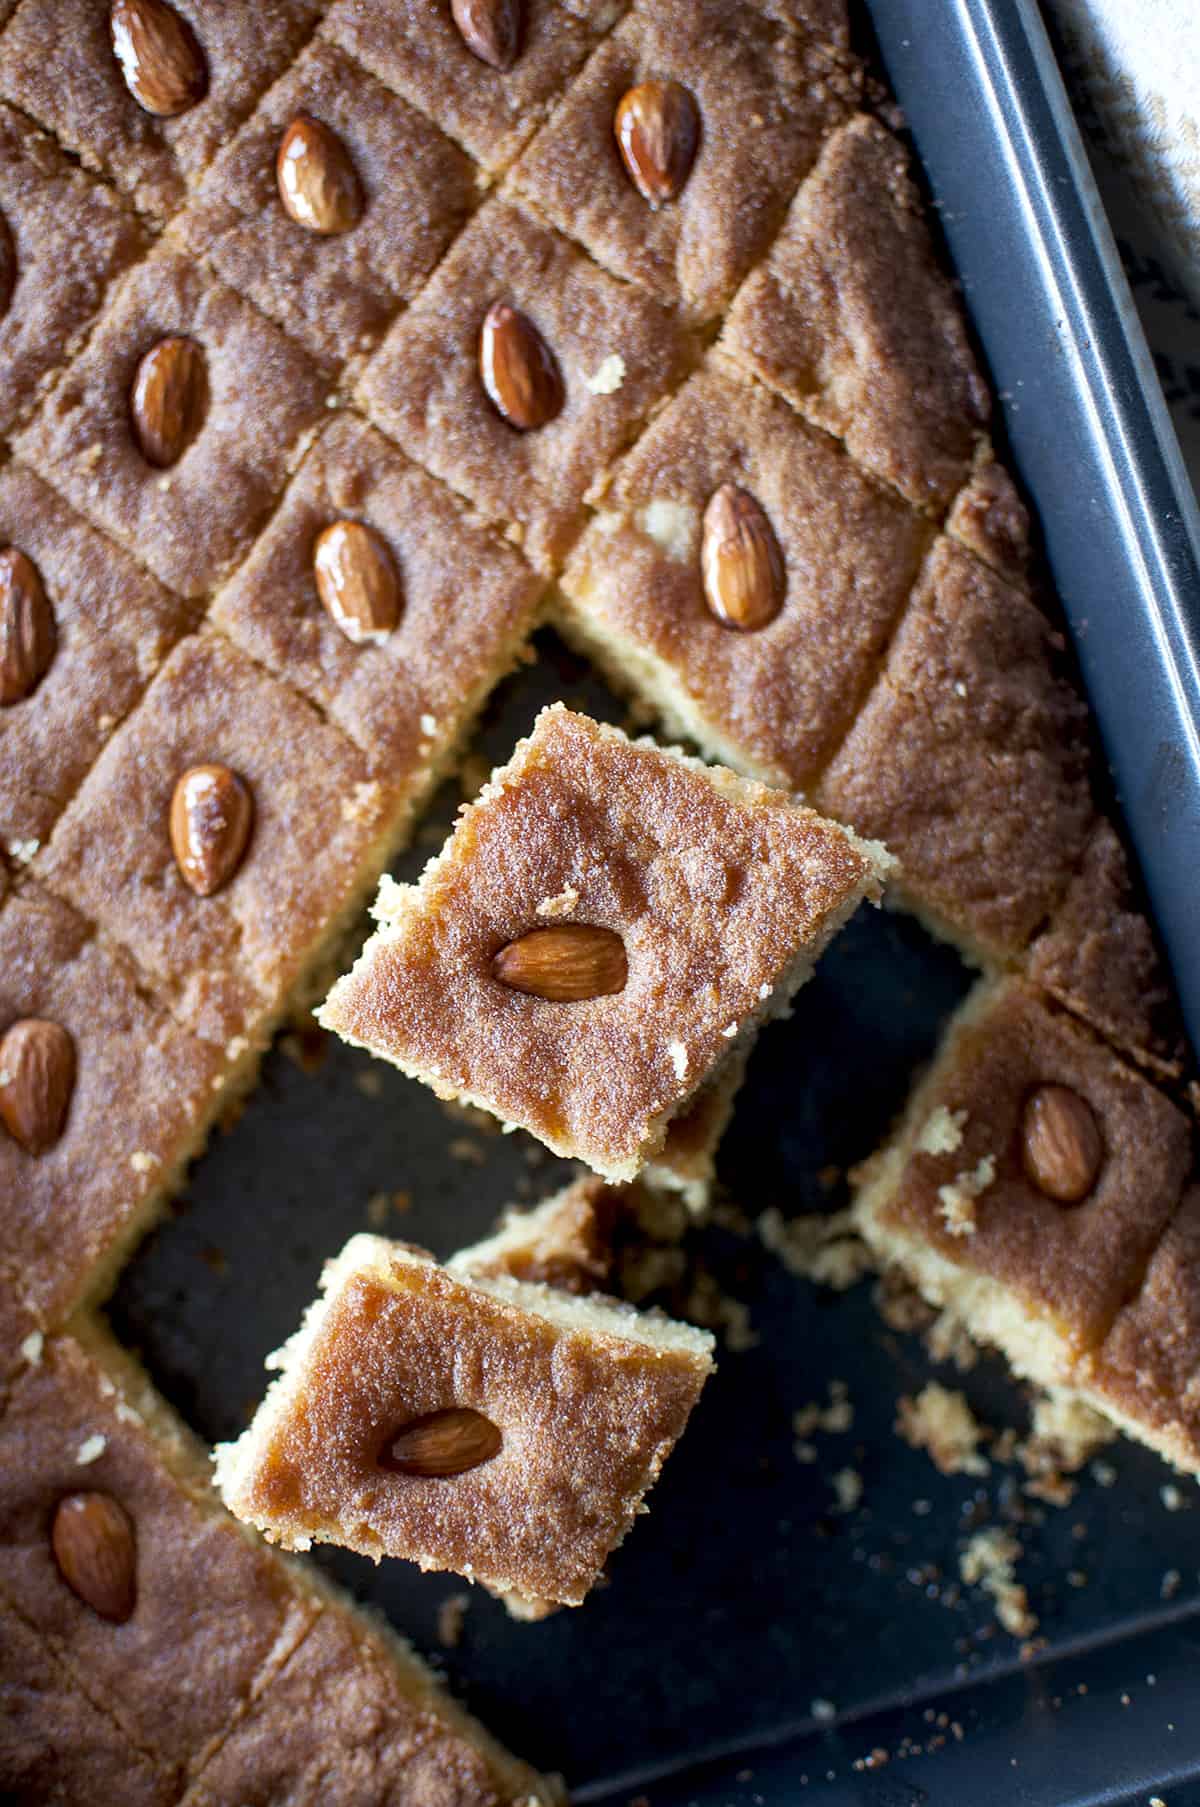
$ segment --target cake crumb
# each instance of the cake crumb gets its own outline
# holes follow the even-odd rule
[[[1186,1503],[1183,1493],[1178,1486],[1173,1483],[1166,1483],[1160,1489],[1160,1499],[1165,1509],[1169,1512],[1177,1512],[1185,1509]]]
[[[129,1165],[136,1174],[146,1174],[152,1171],[158,1164],[158,1158],[152,1153],[141,1150],[134,1150],[129,1157]]]
[[[44,1334],[39,1330],[34,1330],[28,1334],[20,1344],[20,1355],[27,1365],[31,1367],[37,1367],[40,1363],[44,1347]]]
[[[639,511],[636,520],[640,529],[671,558],[679,562],[689,562],[699,526],[696,510],[687,504],[658,498]]]
[[[555,918],[572,914],[579,901],[579,892],[574,886],[567,886],[562,892],[540,901],[537,907],[537,914]]]
[[[18,864],[27,865],[31,863],[39,850],[41,844],[39,838],[14,839],[7,843],[7,851],[11,859]]]
[[[838,1378],[829,1383],[829,1404],[823,1407],[818,1402],[810,1402],[792,1414],[792,1428],[795,1438],[806,1439],[816,1430],[832,1434],[841,1434],[850,1430],[854,1421],[854,1409],[846,1382]]]
[[[480,1166],[486,1164],[486,1152],[474,1141],[467,1137],[458,1137],[450,1140],[447,1146],[448,1152],[453,1159],[462,1163]]]
[[[354,1073],[354,1083],[357,1089],[365,1096],[372,1098],[377,1098],[381,1095],[383,1088],[383,1079],[379,1071],[374,1068],[368,1068]]]
[[[861,1475],[857,1470],[847,1467],[835,1472],[830,1478],[836,1497],[836,1511],[841,1514],[849,1514],[854,1512],[861,1502],[864,1488]]]
[[[688,1051],[682,1042],[676,1040],[668,1043],[667,1050],[678,1079],[683,1080],[687,1076],[689,1061]]]
[[[593,394],[602,396],[615,393],[620,389],[624,381],[627,369],[624,358],[618,353],[610,353],[601,362],[593,374],[585,380],[587,389]]]
[[[436,734],[438,727],[438,719],[430,713],[423,713],[419,719],[419,726],[422,734],[428,737],[432,737]]]
[[[939,1187],[938,1194],[941,1214],[951,1235],[961,1237],[974,1235],[976,1231],[975,1202],[995,1180],[996,1163],[994,1155],[988,1154],[982,1157],[974,1169],[960,1172],[951,1183]]]
[[[391,1214],[402,1215],[410,1209],[412,1203],[411,1194],[404,1190],[391,1191],[379,1191],[374,1193],[367,1199],[366,1212],[367,1219],[372,1228],[379,1229],[383,1227]]]
[[[960,1556],[960,1571],[963,1581],[970,1585],[980,1585],[994,1600],[997,1620],[1014,1637],[1029,1638],[1038,1628],[1038,1619],[1029,1609],[1027,1589],[1015,1579],[1015,1564],[1021,1553],[1021,1546],[1011,1533],[997,1526],[976,1532]]]
[[[102,1433],[94,1433],[82,1442],[76,1454],[76,1463],[80,1466],[89,1465],[97,1460],[104,1452],[107,1446],[107,1439]]]
[[[1013,1445],[1012,1452],[1030,1478],[1023,1489],[1027,1496],[1060,1508],[1071,1504],[1077,1486],[1066,1477],[1078,1472],[1101,1449],[1116,1439],[1115,1428],[1091,1408],[1067,1393],[1045,1392],[1034,1403],[1029,1437]]]
[[[343,820],[350,823],[369,820],[378,813],[382,796],[382,786],[375,780],[365,780],[355,784],[350,794],[341,800],[340,811]]]
[[[963,1130],[967,1121],[967,1112],[963,1109],[952,1111],[940,1103],[932,1112],[923,1127],[916,1145],[918,1151],[934,1155],[943,1155],[956,1152],[963,1142]]]
[[[786,1220],[776,1207],[770,1207],[759,1217],[758,1232],[762,1243],[792,1274],[839,1292],[847,1290],[874,1267],[873,1256],[857,1230],[851,1209],[832,1214],[813,1213]]]
[[[441,1601],[437,1610],[437,1633],[440,1644],[449,1649],[457,1648],[461,1640],[465,1616],[470,1604],[470,1595],[465,1592],[458,1592],[448,1596]]]
[[[978,1449],[986,1433],[961,1392],[953,1392],[931,1381],[916,1398],[903,1395],[898,1402],[897,1432],[913,1449],[925,1449],[940,1472],[946,1475],[961,1473],[980,1476],[990,1472],[990,1464]]]
[[[833,1702],[823,1698],[814,1698],[810,1704],[810,1712],[813,1719],[819,1724],[828,1724],[834,1721],[837,1715],[837,1710]]]

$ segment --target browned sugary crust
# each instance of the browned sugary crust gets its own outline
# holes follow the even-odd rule
[[[369,352],[387,323],[433,267],[475,203],[478,189],[471,161],[420,114],[369,76],[332,45],[316,42],[266,94],[248,123],[215,161],[196,199],[174,223],[173,234],[191,252],[206,254],[221,278],[253,301],[320,360],[340,364]],[[363,198],[362,217],[349,231],[326,236],[309,231],[286,215],[277,190],[276,156],[284,130],[301,111],[334,131],[354,165]]]
[[[184,1798],[183,1807],[277,1807],[278,1802],[320,1802],[323,1807],[394,1807],[401,1802],[419,1807],[533,1807],[553,1798],[533,1774],[513,1763],[500,1775],[460,1727],[440,1717],[441,1701],[430,1680],[404,1679],[377,1642],[340,1612],[328,1609],[244,1719],[239,1723]]]
[[[670,726],[700,739],[706,750],[768,781],[798,789],[808,784],[844,737],[909,594],[929,535],[923,523],[898,500],[865,479],[841,450],[803,424],[786,404],[719,358],[691,379],[624,460],[595,520],[572,554],[562,581],[566,624],[620,681],[639,686],[638,659],[647,654],[660,669],[662,683],[683,694]],[[725,481],[747,488],[766,512],[784,557],[787,587],[783,609],[767,627],[748,633],[733,631],[717,620],[705,602],[700,573],[701,524],[710,496]]]
[[[184,256],[160,250],[128,275],[81,357],[66,372],[19,439],[17,451],[88,517],[182,595],[195,597],[210,587],[242,553],[286,477],[303,439],[324,415],[325,383],[307,356],[254,309]],[[138,450],[130,420],[130,393],[140,360],[161,338],[176,334],[195,339],[204,349],[211,398],[201,431],[176,464],[165,472],[150,465]]]
[[[0,94],[33,116],[87,166],[107,176],[143,210],[162,217],[173,210],[277,70],[289,61],[319,12],[319,0],[257,0],[250,7],[223,0],[171,0],[191,26],[204,54],[208,73],[208,92],[198,104],[174,119],[154,118],[140,107],[127,89],[111,49],[107,6],[91,0],[25,0],[0,43]]]
[[[15,1807],[37,1803],[42,1807],[78,1807],[79,1802],[121,1803],[123,1807],[168,1807],[178,1797],[169,1773],[154,1767],[129,1741],[110,1718],[92,1705],[72,1675],[22,1620],[0,1602],[0,1796]]]
[[[96,1706],[178,1783],[298,1642],[316,1610],[294,1584],[284,1563],[245,1536],[212,1502],[201,1504],[166,1465],[156,1439],[103,1371],[72,1337],[48,1341],[37,1366],[28,1369],[14,1386],[0,1426],[0,1590],[53,1650]],[[120,1503],[134,1523],[137,1558],[135,1609],[123,1625],[102,1619],[67,1586],[57,1568],[48,1533],[60,1498],[80,1490],[105,1491]]]
[[[902,1175],[877,1213],[882,1225],[931,1248],[949,1263],[1010,1288],[1024,1311],[1049,1323],[1077,1357],[1097,1348],[1124,1303],[1140,1286],[1147,1263],[1178,1203],[1191,1165],[1189,1123],[1169,1101],[1066,1015],[1049,1009],[1030,986],[1013,979],[976,998],[968,1019],[953,1029],[921,1091],[922,1121],[908,1124]],[[1040,1192],[1025,1175],[1020,1152],[1021,1117],[1029,1094],[1043,1083],[1065,1086],[1090,1104],[1100,1130],[1105,1155],[1096,1186],[1082,1203],[1065,1207]],[[924,1152],[919,1141],[935,1111],[957,1122],[961,1140],[943,1153]],[[970,1194],[974,1183],[985,1182],[966,1208],[973,1229],[964,1235],[958,1213],[939,1193],[947,1187]],[[990,1158],[995,1168],[990,1182],[979,1166]]]
[[[840,437],[863,468],[897,488],[913,505],[940,513],[966,480],[989,413],[989,395],[971,348],[958,299],[937,261],[904,149],[877,120],[861,114],[828,138],[765,262],[758,267],[736,297],[722,336],[722,345],[820,427]]]
[[[7,433],[28,409],[50,373],[74,352],[83,329],[99,308],[109,283],[144,248],[144,233],[132,213],[107,190],[71,165],[51,140],[10,109],[0,105],[0,210],[13,240],[18,281],[0,331],[0,430]]]
[[[670,312],[600,270],[567,240],[506,202],[489,203],[463,233],[417,300],[398,320],[364,374],[356,393],[366,410],[403,449],[496,520],[515,519],[529,555],[540,567],[555,563],[582,526],[585,494],[665,394],[684,379],[693,349]],[[502,418],[486,395],[479,373],[479,335],[492,301],[507,302],[527,315],[555,355],[565,384],[565,404],[556,419],[532,431],[520,432]],[[618,387],[598,390],[588,386],[614,357],[622,361]]]
[[[60,823],[37,868],[45,883],[128,948],[155,988],[199,1035],[236,1053],[235,1038],[254,1037],[278,1009],[338,917],[348,911],[378,874],[388,850],[396,817],[396,795],[371,776],[366,759],[305,701],[267,675],[225,640],[207,633],[181,642],[131,719],[114,735]],[[250,840],[238,871],[218,893],[200,899],[188,888],[176,864],[167,829],[175,781],[190,767],[214,762],[230,766],[250,788],[255,808]]]
[[[0,710],[0,841],[25,859],[37,850],[112,732],[141,696],[175,641],[193,624],[193,612],[84,521],[28,470],[12,461],[0,473],[0,547],[15,546],[36,565],[54,615],[57,646],[48,670],[30,696]]]
[[[954,500],[946,522],[947,532],[1011,583],[1020,584],[1026,580],[1030,558],[1030,516],[1008,472],[990,456],[990,448],[983,446],[970,479]]]
[[[595,54],[513,172],[512,181],[551,222],[583,243],[601,264],[701,318],[715,315],[767,247],[782,220],[795,186],[818,155],[822,137],[850,113],[857,96],[856,73],[752,0],[664,0],[628,15]],[[655,211],[650,208],[627,176],[614,141],[614,109],[627,89],[649,78],[679,81],[691,91],[700,115],[700,141],[694,165],[679,197]]]
[[[252,555],[213,604],[212,620],[260,663],[315,702],[366,754],[387,783],[406,790],[421,782],[457,740],[482,696],[508,666],[535,623],[544,586],[514,550],[478,521],[444,488],[407,460],[377,432],[353,418],[342,418],[317,440]],[[312,564],[314,541],[323,529],[341,517],[365,522],[381,535],[391,553],[404,595],[400,622],[382,645],[351,644],[329,617],[317,596]]]
[[[724,778],[559,708],[549,710],[474,806],[463,812],[449,844],[420,882],[383,899],[384,927],[323,1006],[323,1023],[447,1091],[462,1093],[614,1177],[629,1177],[656,1138],[655,1121],[683,1103],[806,948],[822,942],[834,919],[878,886],[869,855],[835,827],[776,792],[731,790]],[[630,973],[622,992],[568,1005],[546,1003],[501,985],[491,970],[497,949],[548,919],[600,924],[622,935]]]
[[[554,104],[595,39],[585,8],[562,8],[550,0],[525,0],[519,54],[513,69],[502,73],[470,53],[452,22],[449,5],[431,5],[428,0],[334,0],[320,29],[379,79],[423,112],[493,174],[508,164]]]
[[[1162,1078],[1179,1077],[1185,1056],[1185,1044],[1176,1001],[1155,944],[1153,931],[1135,896],[1127,855],[1113,826],[1102,819],[1088,843],[1083,860],[1050,924],[1032,945],[1027,966],[1028,975],[1112,1043]]]
[[[850,24],[847,0],[764,0],[764,10],[794,27],[812,34],[820,41],[841,51],[848,49],[850,44]]]
[[[1151,1261],[1140,1290],[1119,1315],[1091,1367],[1088,1390],[1127,1427],[1191,1472],[1200,1471],[1200,1188],[1190,1187]]]
[[[226,1065],[217,1050],[185,1033],[168,1015],[148,1001],[131,964],[118,950],[102,944],[75,913],[31,883],[0,908],[0,1033],[20,1017],[37,1016],[57,1022],[71,1035],[76,1050],[76,1080],[62,1137],[51,1149],[34,1157],[7,1135],[0,1135],[0,1196],[4,1201],[4,1257],[28,1303],[47,1321],[56,1321],[87,1287],[94,1268],[122,1238],[134,1232],[208,1116]]]
[[[842,747],[813,794],[819,808],[886,842],[900,863],[899,886],[917,909],[983,954],[1003,958],[1020,952],[1057,904],[1078,863],[1095,820],[1087,781],[1086,705],[1063,672],[1062,639],[1030,601],[948,539],[940,538],[930,554],[881,675]]]
[[[326,1537],[375,1557],[395,1555],[549,1601],[579,1605],[632,1523],[640,1502],[686,1423],[712,1364],[695,1349],[664,1347],[556,1322],[453,1277],[431,1262],[388,1257],[388,1245],[377,1243],[370,1262],[346,1274],[331,1297],[315,1340],[305,1349],[296,1392],[283,1416],[251,1427],[239,1472],[223,1488],[233,1510],[288,1543]],[[377,1457],[401,1429],[418,1418],[453,1407],[479,1411],[502,1431],[503,1446],[490,1460],[458,1475],[432,1478],[384,1470]]]

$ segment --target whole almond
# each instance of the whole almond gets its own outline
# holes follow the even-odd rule
[[[336,521],[322,531],[315,544],[313,562],[315,582],[321,602],[334,623],[352,643],[381,643],[398,624],[401,601],[400,584],[388,546],[373,529],[358,521]]]
[[[10,227],[4,215],[0,212],[0,317],[6,314],[11,304],[18,273],[16,251]]]
[[[765,627],[781,610],[787,580],[782,554],[768,518],[756,499],[748,491],[728,482],[714,492],[705,511],[702,534],[701,571],[705,595],[712,613],[725,625],[745,632]]]
[[[253,820],[253,800],[249,787],[237,773],[222,764],[205,764],[188,769],[177,781],[171,803],[169,829],[171,842],[178,868],[190,888],[201,897],[211,896],[233,877],[245,852]]]
[[[538,928],[507,944],[493,958],[494,977],[510,988],[551,1002],[579,1002],[622,991],[628,976],[626,951],[620,937],[609,929],[594,925],[570,923]]]
[[[164,0],[112,0],[109,23],[113,50],[127,86],[140,107],[157,117],[174,117],[195,105],[207,91],[207,72],[202,51],[189,24]]]
[[[471,1408],[451,1408],[429,1414],[412,1422],[390,1441],[380,1459],[381,1465],[396,1472],[431,1478],[454,1476],[479,1466],[499,1453],[502,1443],[501,1431],[487,1418]]]
[[[1103,1142],[1092,1107],[1073,1090],[1058,1084],[1044,1084],[1032,1092],[1025,1105],[1022,1123],[1021,1155],[1026,1174],[1039,1191],[1061,1203],[1079,1203],[1094,1189],[1103,1159]]]
[[[200,344],[187,337],[167,337],[158,342],[140,361],[131,394],[131,418],[141,455],[153,466],[164,469],[175,464],[202,430],[209,401],[206,356]]]
[[[283,208],[297,224],[319,235],[343,234],[357,224],[363,212],[363,193],[352,159],[341,139],[324,123],[308,115],[299,113],[289,124],[282,137],[276,159],[277,184]]]
[[[676,81],[646,80],[625,92],[614,114],[614,132],[625,168],[642,197],[655,208],[678,197],[691,172],[699,145],[700,121],[696,104],[689,90]]]
[[[57,644],[54,614],[35,564],[19,549],[9,547],[0,552],[0,705],[9,706],[27,698],[35,690],[52,659]]]
[[[136,1605],[136,1544],[133,1524],[123,1507],[106,1492],[93,1491],[68,1494],[58,1503],[51,1530],[52,1550],[61,1575],[73,1592],[101,1618],[119,1624],[129,1620]]]
[[[505,420],[520,430],[537,429],[557,417],[563,406],[566,393],[556,358],[529,317],[507,303],[495,302],[488,311],[481,330],[479,354],[482,380],[489,398]]]
[[[52,1148],[62,1134],[75,1083],[76,1061],[73,1039],[57,1022],[29,1017],[12,1023],[0,1040],[0,1119],[12,1137],[30,1154],[37,1156]]]
[[[468,49],[480,60],[489,66],[502,72],[511,69],[516,61],[519,49],[522,23],[520,0],[451,0],[451,11],[454,22]]]

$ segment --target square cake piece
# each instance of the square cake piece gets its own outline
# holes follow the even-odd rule
[[[1047,1385],[1071,1384],[1103,1342],[1124,1304],[1140,1287],[1148,1265],[1180,1201],[1192,1159],[1190,1125],[1173,1104],[1066,1014],[1051,1008],[1024,980],[982,981],[962,1008],[911,1100],[896,1136],[864,1166],[855,1212],[862,1234],[878,1255],[901,1268],[926,1295],[981,1341],[999,1345],[1019,1373]]]
[[[661,399],[684,379],[694,350],[669,311],[602,271],[566,239],[503,200],[489,203],[464,231],[419,297],[392,329],[359,383],[358,400],[397,444],[497,521],[516,520],[530,558],[541,567],[555,564],[583,524],[585,495]],[[510,310],[509,329],[494,355],[521,399],[525,386],[518,363],[531,359],[555,397],[526,429],[511,422],[487,392],[481,370],[486,322],[497,304]],[[511,309],[535,344],[512,329]],[[537,361],[549,357],[556,373],[552,379]]]
[[[331,1540],[373,1557],[400,1556],[433,1570],[454,1570],[500,1591],[568,1605],[580,1604],[639,1513],[644,1496],[684,1428],[712,1366],[709,1334],[612,1303],[583,1299],[505,1278],[455,1278],[421,1252],[361,1234],[325,1269],[322,1296],[277,1358],[281,1371],[247,1432],[215,1453],[219,1486],[230,1509],[288,1548]]]
[[[116,727],[142,695],[175,641],[194,623],[194,609],[163,589],[141,566],[97,532],[26,468],[12,461],[0,472],[0,547],[29,559],[52,626],[44,670],[0,711],[0,841],[19,862],[32,858]],[[30,576],[22,565],[20,582],[27,586]]]
[[[401,1640],[331,1606],[215,1754],[185,1797],[180,1807],[267,1807],[267,1803],[319,1803],[321,1807],[530,1807],[560,1807],[561,1791],[503,1751],[439,1686],[430,1672]]]
[[[431,788],[490,689],[512,664],[538,618],[544,586],[516,551],[468,511],[448,490],[406,459],[376,431],[353,417],[342,417],[319,437],[250,557],[216,599],[210,618],[256,660],[310,699],[367,754],[374,770],[406,795]],[[389,608],[341,626],[323,605],[317,577],[318,541],[323,562],[339,548],[338,523],[367,529],[390,571]],[[349,575],[352,579],[365,555],[348,541]]]
[[[39,1362],[16,1383],[0,1425],[0,1591],[52,1649],[96,1705],[179,1786],[288,1656],[315,1618],[318,1609],[286,1565],[232,1522],[206,1490],[204,1452],[171,1416],[104,1331],[82,1324],[74,1335],[48,1339]]]
[[[10,239],[15,267],[15,282],[0,331],[0,431],[8,433],[33,402],[43,381],[75,350],[79,335],[98,309],[113,278],[141,252],[146,238],[135,216],[109,190],[70,164],[52,141],[9,108],[0,106],[0,217]]]
[[[829,137],[768,256],[742,287],[726,322],[721,345],[820,427],[841,438],[863,468],[897,488],[913,505],[942,514],[968,476],[989,415],[989,395],[972,352],[958,298],[936,262],[924,214],[901,146],[876,119],[861,114]]]
[[[261,314],[183,255],[162,251],[146,260],[125,279],[82,356],[68,369],[19,439],[18,452],[84,514],[183,596],[198,596],[221,577],[246,547],[324,411],[326,385],[309,358]],[[168,357],[186,373],[186,386],[164,361],[147,367],[147,359]],[[138,432],[138,395],[143,393],[145,430]],[[180,428],[167,444],[156,425]],[[181,364],[181,341],[190,361]]]
[[[401,819],[393,792],[372,777],[366,758],[309,704],[216,634],[205,633],[181,642],[130,719],[116,732],[58,825],[36,868],[44,882],[129,950],[158,993],[197,1034],[234,1054],[269,1032],[292,986],[339,932],[387,861]],[[207,821],[201,803],[194,821],[200,839],[179,841],[175,790],[188,773],[225,773],[217,802],[224,819]],[[245,835],[240,847],[222,838],[239,812]],[[189,867],[179,857],[191,845]]]
[[[417,108],[493,175],[505,168],[556,102],[571,75],[583,60],[596,35],[579,7],[562,7],[553,0],[523,0],[514,58],[507,69],[498,68],[471,50],[453,20],[447,0],[334,0],[320,29],[375,76]]]
[[[184,20],[188,43],[181,71],[187,78],[172,83],[172,102],[182,106],[173,116],[158,116],[142,106],[123,75],[110,35],[109,6],[92,0],[23,0],[0,46],[0,93],[48,128],[65,148],[127,192],[140,210],[162,217],[170,214],[273,77],[290,61],[320,11],[320,0],[256,0],[254,5],[229,4],[229,0],[170,0],[175,13]]]
[[[101,1286],[200,1148],[225,1086],[246,1082],[246,1060],[228,1060],[213,1046],[190,1035],[145,996],[144,982],[122,951],[101,941],[79,915],[30,882],[0,906],[0,1115],[10,1126],[0,1132],[0,1196],[5,1202],[3,1259],[25,1303],[42,1323],[57,1323],[85,1291]],[[20,1103],[32,1071],[28,1029],[13,1033],[18,1025],[52,1025],[36,1031],[55,1058],[54,1108],[44,1114]],[[26,1140],[10,1132],[15,1122]]]
[[[867,834],[884,838],[900,864],[897,891],[934,932],[956,942],[982,964],[1020,954],[1055,907],[1077,867],[1096,821],[1088,784],[1087,708],[1065,669],[1063,640],[1033,603],[945,536],[932,549],[879,677],[845,741],[813,792],[816,806]]]
[[[193,253],[206,256],[221,277],[268,314],[323,362],[340,365],[371,350],[383,328],[432,268],[476,202],[476,170],[467,157],[414,109],[382,86],[333,46],[317,41],[264,96],[253,116],[208,172],[198,196],[173,224],[172,237]],[[282,203],[276,167],[284,135],[300,115],[317,122],[325,134],[333,134],[353,173],[319,199],[337,207],[338,226],[321,229],[290,216]],[[316,145],[306,153],[313,170],[322,151]]]
[[[701,319],[716,315],[777,232],[797,184],[814,161],[824,137],[850,113],[858,90],[854,72],[757,0],[659,0],[658,5],[634,9],[599,48],[513,171],[512,184],[558,227],[584,244],[599,263]],[[618,146],[616,109],[630,91],[660,95],[665,84],[676,98],[664,130],[657,115],[631,119],[635,142],[672,144],[671,171],[657,171],[652,202],[628,172]]]
[[[848,729],[910,594],[930,534],[924,523],[898,499],[864,477],[841,449],[806,426],[789,406],[718,358],[688,382],[621,464],[596,517],[571,555],[562,579],[564,631],[622,688],[652,701],[671,733],[692,738],[707,754],[766,782],[802,790],[830,758]],[[760,554],[754,613],[732,618],[728,611],[746,602],[731,568],[740,535],[742,555]]]
[[[783,795],[643,742],[554,705],[459,819],[451,838],[414,886],[384,880],[375,911],[381,925],[350,974],[338,982],[318,1015],[323,1024],[448,1096],[481,1106],[616,1181],[631,1179],[662,1146],[672,1118],[686,1108],[715,1066],[751,1038],[764,1019],[783,1012],[827,942],[864,897],[878,897],[888,857]]]

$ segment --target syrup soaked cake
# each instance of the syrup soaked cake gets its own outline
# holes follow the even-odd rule
[[[351,974],[338,983],[320,1012],[321,1023],[451,1097],[482,1106],[615,1181],[631,1179],[663,1147],[669,1124],[724,1061],[735,1060],[766,1018],[783,1013],[832,936],[866,896],[877,900],[890,863],[886,854],[776,792],[641,742],[557,706],[541,713],[534,731],[461,816],[450,840],[414,887],[385,883],[374,911],[381,925]]]
[[[759,1024],[782,1011],[841,921],[882,887],[985,972],[895,1135],[868,1167],[857,1211],[869,1243],[1022,1370],[1083,1396],[1185,1469],[1200,1471],[1196,1175],[1185,1101],[1194,1069],[1104,781],[1055,602],[1032,581],[1030,518],[991,444],[989,392],[885,95],[856,52],[842,0],[0,0],[0,1519],[0,1792],[29,1800],[495,1807],[555,1797],[435,1691],[414,1655],[228,1519],[198,1452],[90,1318],[132,1244],[180,1185],[218,1113],[241,1101],[274,1028],[353,960],[358,908],[462,754],[480,709],[549,619],[631,698],[635,712],[719,767],[553,709],[463,816],[418,885],[382,884],[377,931],[324,1006],[327,1023],[448,1096],[469,1099],[597,1171],[443,1267],[373,1241],[351,1243],[251,1431],[220,1460],[236,1508],[290,1542],[322,1536],[479,1576],[528,1617],[585,1596],[685,1422],[711,1361],[702,1333],[622,1310],[687,1262],[677,1239],[714,1196],[717,1153]],[[413,1474],[393,1455],[427,1413],[472,1413],[499,1447],[454,1475]],[[360,1370],[344,1325],[372,1306]]]

